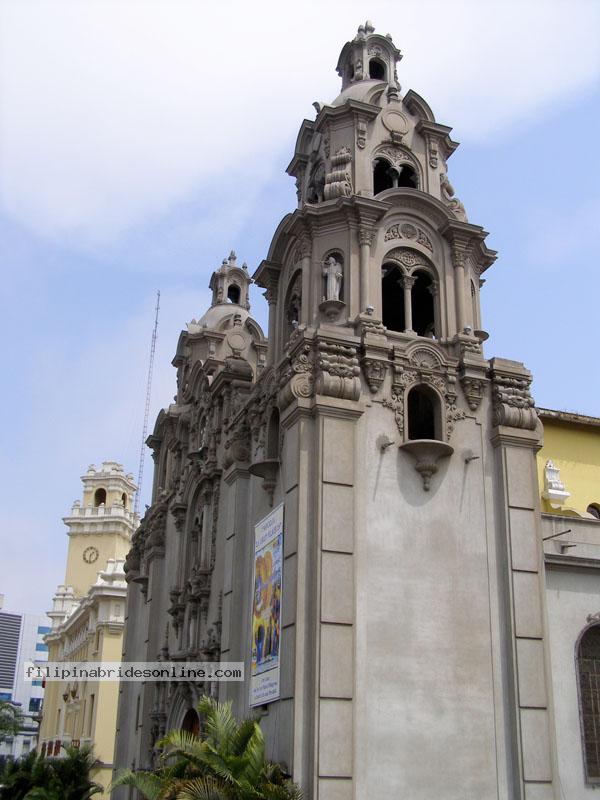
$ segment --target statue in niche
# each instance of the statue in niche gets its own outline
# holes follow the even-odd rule
[[[288,291],[288,296],[286,306],[286,316],[288,322],[293,330],[298,326],[300,320],[301,312],[302,293],[301,290],[301,275],[298,273]]]
[[[460,200],[455,195],[455,190],[450,182],[446,173],[440,173],[440,187],[443,200],[452,210],[459,220],[466,222],[468,221],[464,206]]]
[[[315,166],[312,172],[308,188],[308,194],[307,201],[314,204],[322,202],[324,199],[325,173],[325,167],[322,161],[319,161]]]
[[[334,255],[330,255],[325,262],[322,272],[325,280],[325,301],[339,301],[343,276],[343,268],[341,263],[337,261]]]

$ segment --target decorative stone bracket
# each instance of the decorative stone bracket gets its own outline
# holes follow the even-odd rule
[[[438,461],[449,456],[454,452],[454,448],[445,442],[437,440],[410,440],[400,445],[400,449],[410,454],[415,460],[415,470],[421,475],[423,483],[423,489],[429,492],[431,477],[438,472]]]
[[[273,507],[273,498],[277,480],[277,475],[279,468],[279,459],[263,459],[265,460],[254,462],[249,468],[249,472],[253,475],[263,478],[262,488],[269,494],[269,505]]]

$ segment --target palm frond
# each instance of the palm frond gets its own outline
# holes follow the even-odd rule
[[[129,769],[123,772],[114,780],[109,788],[109,792],[120,786],[131,786],[137,789],[148,800],[162,800],[166,795],[169,788],[169,781],[166,781],[162,775],[144,771],[134,772]]]
[[[206,696],[200,699],[197,707],[200,713],[204,716],[204,720],[206,733],[206,739],[218,749],[225,754],[230,752],[232,740],[236,733],[238,724],[233,715],[231,701],[223,703],[218,703],[214,698]]]
[[[236,796],[232,794],[228,786],[212,776],[204,776],[206,777],[197,778],[186,783],[182,788],[177,795],[177,800],[232,800]]]

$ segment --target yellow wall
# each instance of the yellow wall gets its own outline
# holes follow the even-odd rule
[[[111,783],[116,729],[119,685],[118,681],[79,681],[77,688],[78,704],[64,702],[63,695],[74,683],[51,681],[46,684],[41,731],[39,741],[62,739],[67,736],[83,741],[91,740],[93,754],[98,761],[109,766],[93,768],[90,778],[106,788]],[[66,660],[78,661],[119,662],[122,656],[123,624],[99,625],[98,650],[95,650],[96,634],[89,635],[81,648],[68,656]],[[58,642],[49,642],[49,660],[57,661]],[[57,709],[61,710],[60,725],[57,729]],[[107,800],[109,795],[105,792],[96,796]],[[119,598],[117,602],[124,604],[124,598]],[[92,701],[94,695],[93,711],[90,715]]]
[[[544,468],[547,460],[551,459],[560,471],[560,478],[566,489],[571,495],[561,509],[553,509],[545,499],[540,500],[542,511],[548,513],[564,514],[574,511],[580,514],[585,513],[588,506],[593,503],[600,505],[600,427],[592,425],[585,426],[545,419],[542,419],[544,430],[544,445],[538,454],[537,461],[540,492],[544,492]]]
[[[75,596],[79,598],[87,594],[89,588],[96,582],[98,571],[104,570],[109,559],[124,559],[131,546],[127,539],[118,534],[106,534],[100,535],[75,534],[70,536],[65,581],[65,585],[72,586]],[[83,553],[89,547],[95,547],[99,552],[98,558],[91,564],[86,563],[83,558]]]

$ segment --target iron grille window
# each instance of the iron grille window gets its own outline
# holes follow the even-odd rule
[[[600,783],[600,626],[593,626],[586,631],[580,641],[577,655],[580,695],[580,707],[585,769],[588,782],[593,783]]]

